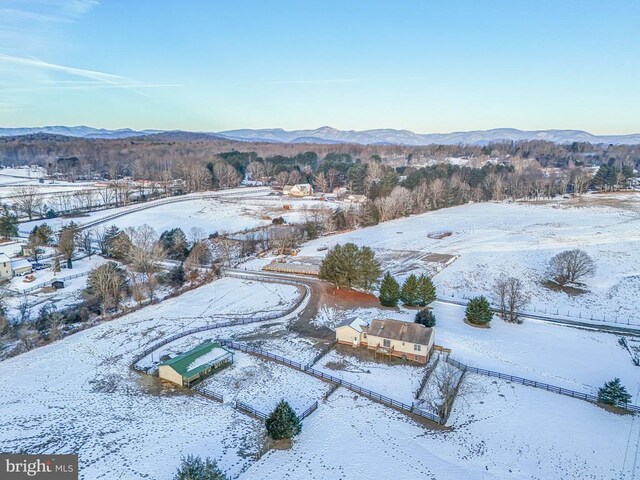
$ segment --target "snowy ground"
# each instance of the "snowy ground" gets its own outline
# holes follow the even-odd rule
[[[399,360],[395,361],[375,360],[371,352],[361,349],[354,349],[350,347],[338,346],[320,359],[314,368],[380,394],[403,402],[410,405],[414,400],[415,394],[426,371],[424,366],[419,364],[403,363]]]
[[[637,253],[640,246],[640,195],[631,193],[609,197],[592,195],[576,201],[560,200],[543,204],[493,203],[472,204],[440,210],[409,218],[401,219],[340,235],[321,238],[306,244],[298,256],[323,257],[327,252],[317,252],[318,247],[350,242],[374,248],[386,267],[404,276],[416,267],[415,256],[433,253],[459,256],[456,260],[434,278],[440,295],[461,299],[479,294],[491,295],[491,287],[498,276],[513,275],[525,280],[527,293],[532,297],[528,309],[581,317],[639,323],[635,303],[640,294],[640,257]],[[549,259],[561,250],[583,248],[595,259],[597,266],[596,276],[584,280],[589,292],[578,297],[550,290],[542,286]],[[429,233],[449,231],[453,234],[440,239],[430,238]]]
[[[273,218],[282,216],[289,223],[303,222],[311,210],[318,208],[328,208],[329,203],[316,200],[297,200],[279,196],[265,195],[265,188],[255,192],[250,189],[236,189],[213,192],[228,195],[237,194],[231,198],[199,198],[200,194],[193,194],[193,201],[165,204],[161,203],[157,206],[139,211],[135,211],[139,206],[122,207],[94,212],[76,219],[60,218],[23,223],[20,227],[21,232],[29,231],[36,225],[47,223],[56,231],[72,220],[81,224],[107,217],[116,213],[132,211],[132,213],[117,218],[104,224],[104,226],[115,225],[122,229],[132,226],[147,224],[151,226],[159,233],[172,228],[180,228],[188,235],[192,227],[201,228],[206,234],[219,233],[233,233],[264,226],[270,225]],[[284,205],[289,205],[288,209],[284,210]]]
[[[433,306],[437,322],[435,329],[435,343],[452,349],[451,357],[466,364],[555,385],[593,395],[603,383],[618,376],[632,393],[640,387],[640,367],[635,366],[628,351],[618,343],[619,335],[558,325],[536,320],[527,319],[520,325],[507,323],[497,318],[492,321],[489,329],[475,328],[463,323],[464,307],[436,302]],[[315,321],[317,325],[332,326],[337,319],[359,317],[370,321],[377,318],[389,318],[413,322],[415,310],[404,309],[360,308],[346,312],[334,310],[332,316],[322,311]]]
[[[632,426],[632,417],[614,415],[592,405],[538,390],[481,377],[470,378],[479,393],[467,404],[456,404],[451,418],[455,426],[451,432],[424,429],[402,414],[340,388],[304,423],[302,435],[290,451],[271,451],[242,475],[242,479],[349,480],[362,480],[374,478],[425,478],[443,480],[561,479],[572,480],[620,478],[630,429],[635,437],[638,432],[637,420]],[[635,451],[631,450],[623,471],[629,473]]]
[[[192,453],[216,458],[223,469],[235,476],[247,466],[260,448],[262,428],[257,422],[226,405],[221,405],[196,395],[160,389],[153,379],[130,371],[128,366],[136,351],[166,335],[206,323],[207,319],[198,317],[207,311],[220,313],[282,308],[279,297],[263,285],[226,278],[183,295],[76,334],[54,343],[0,363],[2,394],[0,398],[0,451],[27,451],[33,453],[79,453],[82,476],[85,480],[123,478],[169,478],[179,463],[180,456]]]
[[[240,335],[236,337],[237,341],[255,348],[259,348],[271,353],[305,364],[312,362],[315,357],[327,344],[327,342],[321,342],[315,339],[299,335],[294,332],[288,330],[286,322],[268,322],[260,326],[260,329],[245,335]]]
[[[237,400],[246,404],[268,415],[280,400],[285,399],[299,415],[316,401],[321,400],[323,394],[330,390],[330,384],[281,364],[240,352],[234,352],[234,364],[215,374],[202,383],[205,387],[223,395],[225,403],[232,403]]]

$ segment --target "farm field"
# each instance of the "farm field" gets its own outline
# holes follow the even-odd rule
[[[138,349],[176,331],[205,324],[207,319],[199,317],[208,304],[216,307],[210,313],[247,312],[271,308],[278,312],[282,307],[279,297],[259,284],[225,278],[175,298],[81,332],[54,343],[0,363],[0,375],[3,393],[0,397],[0,451],[79,452],[84,479],[143,478],[169,478],[182,456],[191,453],[216,458],[221,466],[233,476],[245,469],[260,448],[262,435],[259,423],[229,407],[186,392],[160,388],[157,382],[129,370],[129,364]],[[287,291],[285,286],[282,292],[293,299],[295,290]],[[180,429],[175,428],[176,418],[180,418]],[[202,306],[205,296],[209,303]],[[230,332],[218,331],[223,336]]]
[[[359,480],[398,476],[444,480],[531,479],[564,479],[571,480],[620,478],[621,471],[629,475],[634,461],[624,461],[630,429],[637,436],[639,426],[628,416],[617,416],[592,405],[542,391],[497,380],[474,376],[471,380],[477,393],[466,403],[455,404],[451,420],[452,430],[426,430],[401,414],[346,390],[340,389],[320,405],[319,409],[305,421],[301,437],[295,442],[291,451],[271,451],[241,475],[241,479]]]
[[[231,479],[359,479],[400,474],[419,478],[456,479],[540,478],[609,479],[631,472],[635,443],[626,440],[638,436],[640,425],[632,416],[614,414],[587,402],[491,378],[467,374],[471,394],[457,400],[445,429],[421,425],[406,415],[341,388],[323,401],[330,384],[272,361],[235,351],[235,363],[205,380],[204,386],[224,396],[223,404],[130,370],[129,365],[138,351],[166,337],[194,328],[237,318],[254,318],[264,314],[285,315],[301,295],[300,287],[224,277],[212,283],[0,363],[0,377],[5,385],[0,401],[0,451],[80,452],[83,479],[109,479],[132,474],[137,478],[170,478],[182,455],[193,454],[214,458]],[[589,393],[617,375],[633,394],[640,386],[640,371],[631,361],[629,353],[619,345],[617,335],[526,319],[522,325],[510,325],[496,318],[489,329],[472,328],[462,322],[464,307],[435,301],[436,343],[452,349],[452,357],[469,365],[496,370]],[[332,327],[346,319],[392,318],[413,322],[415,309],[326,305],[312,288],[317,315],[309,315],[309,330],[297,330],[297,313],[256,323],[208,330],[177,339],[140,360],[137,365],[154,370],[162,355],[182,353],[208,339],[230,338],[303,363],[311,362],[328,341],[306,335],[315,328]],[[314,368],[410,404],[426,370],[424,366],[376,360],[349,348],[337,347],[321,358]],[[425,252],[460,256],[455,262],[439,270],[436,281],[460,264],[464,250],[435,250],[429,242],[449,242],[454,235],[438,238],[376,232],[387,224],[370,230],[316,240],[302,247],[306,256],[321,259],[316,246],[358,234],[359,240],[388,255],[382,258],[402,276],[420,267]],[[232,408],[236,399],[268,414],[282,397],[299,413],[319,399],[319,409],[303,421],[303,430],[290,450],[272,450],[256,460],[265,447],[264,425]],[[483,207],[561,210],[565,207],[489,204]],[[419,226],[429,214],[409,219]],[[261,204],[252,198],[231,205]],[[170,206],[177,213],[192,202]],[[416,250],[404,258],[398,252],[404,248]],[[431,379],[422,398],[435,388]],[[427,246],[412,243],[428,238]],[[152,213],[156,208],[130,216]],[[263,204],[281,201],[267,198]],[[493,231],[494,242],[501,237]],[[627,215],[631,210],[617,209]]]
[[[640,386],[640,368],[633,364],[629,352],[618,343],[619,336],[594,330],[557,325],[538,320],[527,319],[520,325],[506,323],[495,316],[489,329],[473,328],[463,322],[464,307],[435,301],[432,307],[437,320],[435,343],[451,349],[451,357],[468,365],[501,372],[586,393],[595,394],[598,387],[615,376],[620,377],[630,391],[635,392]],[[389,318],[413,322],[415,310],[406,309],[360,308],[349,311],[321,311],[313,323],[318,326],[327,326],[331,328],[342,319],[362,318],[369,321],[378,318]]]
[[[629,193],[615,196],[586,195],[583,199],[550,201],[540,204],[518,203],[488,203],[463,205],[387,222],[371,227],[343,234],[321,238],[308,243],[299,252],[300,257],[323,257],[326,253],[317,249],[348,242],[372,247],[382,260],[384,266],[402,278],[412,271],[430,270],[429,265],[415,260],[428,253],[452,255],[458,258],[434,277],[440,295],[461,300],[480,294],[491,296],[490,287],[498,277],[512,275],[522,279],[531,299],[528,310],[599,319],[640,324],[637,316],[636,301],[640,294],[640,257],[637,253],[640,246],[640,194]],[[584,279],[588,292],[581,295],[572,295],[559,291],[552,291],[541,284],[546,278],[548,260],[561,250],[581,248],[596,260],[596,275]]]
[[[228,367],[204,381],[203,386],[223,396],[225,402],[240,401],[268,415],[272,412],[278,402],[284,398],[299,415],[313,403],[320,400],[331,387],[328,383],[281,364],[260,358],[234,350],[234,364]]]
[[[308,210],[315,208],[327,207],[327,202],[312,200],[299,200],[286,197],[267,195],[268,189],[263,188],[257,189],[244,188],[240,189],[209,192],[214,195],[232,196],[234,198],[200,198],[202,194],[192,194],[193,201],[163,204],[163,200],[148,203],[150,207],[139,211],[141,204],[93,212],[85,216],[75,218],[59,218],[21,223],[20,230],[23,234],[29,231],[36,225],[47,223],[56,231],[71,221],[82,224],[100,220],[119,213],[130,213],[106,222],[102,226],[117,225],[120,229],[147,224],[151,226],[159,233],[174,228],[180,228],[187,234],[192,227],[201,228],[207,235],[215,233],[233,233],[264,226],[270,225],[272,218],[282,216],[287,222],[294,223],[303,221]],[[181,200],[190,196],[176,197]],[[287,211],[283,206],[288,204]]]

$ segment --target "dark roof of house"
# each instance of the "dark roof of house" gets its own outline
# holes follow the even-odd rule
[[[433,334],[432,329],[420,324],[388,319],[383,320],[373,320],[366,330],[367,334],[384,338],[418,344],[424,345],[428,345]]]

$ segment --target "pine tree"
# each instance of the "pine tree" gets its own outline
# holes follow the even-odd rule
[[[182,458],[180,467],[174,476],[174,480],[226,480],[227,478],[218,467],[215,461],[208,458],[202,460],[199,456],[197,457],[191,455]]]
[[[420,306],[425,306],[431,303],[436,300],[436,290],[430,277],[423,274],[421,274],[417,282],[418,285],[417,290],[417,300],[416,304]]]
[[[426,308],[423,308],[416,313],[415,319],[414,323],[418,323],[430,328],[435,326],[436,320],[435,316],[431,310]]]
[[[366,247],[361,247],[358,256],[358,276],[357,285],[366,291],[370,291],[373,286],[377,283],[381,274],[381,270],[379,262],[375,259],[375,255],[372,249],[365,246]]]
[[[631,396],[621,382],[619,378],[614,378],[614,380],[605,383],[598,391],[598,402],[604,404],[623,407],[631,401]]]
[[[354,243],[348,243],[344,245],[337,245],[328,252],[320,267],[319,278],[332,282],[339,288],[361,288],[368,291],[377,283],[381,273],[379,264],[375,258],[374,252],[368,247],[358,248]]]
[[[467,305],[466,312],[466,318],[468,322],[477,325],[485,325],[489,323],[493,316],[493,312],[487,299],[483,296],[479,296],[471,299]]]
[[[115,246],[114,244],[116,239],[121,232],[121,230],[115,225],[111,225],[113,226],[108,227],[104,233],[104,236],[102,244],[102,254],[110,257],[114,257]]]
[[[410,306],[416,305],[418,301],[418,281],[417,277],[412,273],[405,281],[402,286],[401,293],[400,297],[404,304]]]
[[[270,437],[275,440],[284,439],[289,439],[300,433],[301,429],[301,422],[293,409],[286,401],[281,400],[267,419],[266,418],[265,424],[267,431]]]
[[[0,237],[7,238],[17,236],[18,232],[18,217],[10,213],[6,206],[4,206],[2,214],[0,217]]]
[[[400,296],[400,286],[393,276],[388,272],[386,272],[381,283],[380,290],[379,299],[382,305],[389,307],[393,307],[397,306]]]

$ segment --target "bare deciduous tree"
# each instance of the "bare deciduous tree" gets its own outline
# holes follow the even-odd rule
[[[596,265],[592,258],[583,250],[578,249],[574,249],[561,252],[553,257],[549,263],[549,271],[554,280],[561,285],[568,283],[573,283],[578,281],[584,277],[589,276],[594,274],[596,270]]]
[[[222,162],[217,162],[213,167],[214,174],[218,182],[219,188],[230,188],[238,186],[241,180],[240,176],[234,167],[226,163]]]
[[[472,386],[467,380],[464,372],[450,364],[444,363],[441,367],[439,364],[437,369],[433,376],[436,388],[430,392],[426,400],[427,403],[438,415],[442,424],[446,423],[456,399],[461,400],[471,394],[473,390]],[[440,362],[444,361],[441,358]]]
[[[146,224],[138,227],[130,227],[125,230],[129,243],[125,256],[135,270],[143,274],[149,291],[150,300],[153,300],[154,296],[155,288],[157,284],[156,274],[160,271],[160,264],[166,255],[157,234],[153,228]]]
[[[34,186],[22,186],[14,189],[13,193],[16,197],[14,201],[14,204],[19,213],[21,213],[27,216],[30,221],[34,215],[38,214],[43,204],[42,196],[38,193],[38,188]]]
[[[61,230],[58,239],[58,243],[56,248],[66,261],[67,265],[67,268],[72,269],[72,260],[76,247],[76,241],[78,234],[78,229],[76,225],[68,225]]]
[[[512,277],[499,279],[494,286],[494,292],[498,300],[500,307],[500,316],[506,321],[516,323],[521,323],[519,316],[519,312],[525,307],[529,300],[527,295],[524,291],[524,287],[522,283],[518,278]]]
[[[100,303],[102,312],[105,317],[108,313],[111,308],[117,309],[124,289],[126,285],[124,274],[115,262],[107,262],[92,269],[89,274],[88,281],[88,289],[92,295],[96,297]]]

